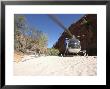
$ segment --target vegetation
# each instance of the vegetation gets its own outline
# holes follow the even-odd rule
[[[25,53],[28,51],[26,50],[35,51],[37,54],[40,50],[40,53],[45,53],[46,51],[48,38],[46,34],[45,34],[41,31],[38,30],[38,29],[30,27],[27,22],[25,17],[21,15],[15,15],[14,24],[14,47],[16,51]]]
[[[33,27],[29,26],[29,24],[27,22],[26,18],[22,15],[15,15],[14,22],[14,47],[15,51],[19,52],[26,53],[29,51],[33,51],[39,54],[40,52],[40,54],[51,55],[51,56],[53,55],[57,56],[59,54],[59,50],[54,48],[47,48],[47,44],[48,38],[46,34],[45,34],[41,31]]]
[[[54,48],[48,48],[48,55],[54,56],[58,56],[59,52],[59,50]]]

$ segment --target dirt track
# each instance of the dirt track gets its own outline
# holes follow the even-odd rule
[[[27,76],[27,75],[32,76],[32,75],[35,76],[84,76],[82,75],[87,76],[95,76],[97,75],[96,71],[97,73],[97,59],[96,61],[97,57],[95,56],[90,56],[86,57],[82,56],[68,57],[58,57],[56,56],[36,57],[33,55],[27,56],[25,55],[22,60],[22,61],[18,63],[14,62],[14,75]]]

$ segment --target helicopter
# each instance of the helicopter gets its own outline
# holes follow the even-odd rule
[[[82,51],[81,51],[81,47],[80,40],[75,37],[76,36],[72,34],[63,24],[55,15],[49,14],[47,15],[58,25],[70,36],[69,38],[65,38],[65,43],[64,41],[65,46],[65,50],[64,55],[68,55],[68,53],[77,54],[77,56],[79,52],[82,52],[83,52],[85,56],[86,50]]]

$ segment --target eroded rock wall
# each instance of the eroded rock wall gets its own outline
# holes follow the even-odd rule
[[[97,54],[97,14],[89,14],[87,15],[86,15],[80,19],[80,20],[75,23],[71,24],[72,25],[68,28],[71,33],[77,37],[75,38],[78,38],[80,40],[81,44],[81,48],[82,50],[86,50],[89,56],[96,56]],[[59,49],[60,53],[64,53],[65,49],[64,43],[65,37],[69,37],[67,33],[65,32],[62,33],[62,34],[55,45],[54,44],[54,48],[55,48]],[[84,20],[87,20],[87,22],[85,25]]]

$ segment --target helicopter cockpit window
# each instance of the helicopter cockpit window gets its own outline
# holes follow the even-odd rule
[[[69,48],[73,48],[77,49],[81,48],[80,43],[81,42],[77,39],[71,39],[69,42],[68,46]]]

